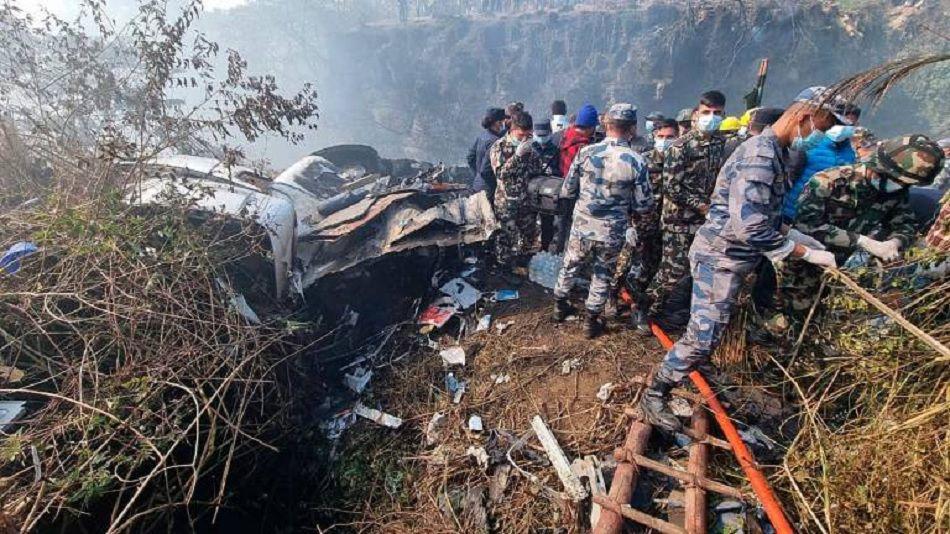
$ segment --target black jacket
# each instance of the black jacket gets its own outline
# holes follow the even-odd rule
[[[473,192],[487,191],[490,201],[493,197],[496,185],[496,179],[493,173],[489,159],[489,151],[494,142],[500,137],[485,128],[476,139],[468,154],[467,161],[475,176],[472,187]]]

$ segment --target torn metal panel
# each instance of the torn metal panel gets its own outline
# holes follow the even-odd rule
[[[309,286],[322,277],[387,254],[427,246],[444,247],[485,241],[499,225],[484,192],[467,197],[454,198],[418,191],[399,191],[366,199],[326,217],[305,237],[298,242],[298,255],[303,267],[303,287]]]

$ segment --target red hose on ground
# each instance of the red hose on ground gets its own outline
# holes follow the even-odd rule
[[[751,484],[752,488],[762,505],[770,521],[778,534],[793,534],[794,530],[788,521],[782,508],[771,488],[766,478],[758,468],[752,454],[742,440],[724,408],[718,400],[708,383],[698,371],[693,371],[688,375],[700,392],[724,433],[741,467]],[[652,331],[664,348],[669,349],[673,347],[673,342],[657,324],[650,323]]]

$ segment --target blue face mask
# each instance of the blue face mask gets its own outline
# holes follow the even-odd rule
[[[799,125],[799,133],[793,140],[791,146],[792,149],[800,151],[807,151],[817,146],[825,138],[825,133],[815,128],[812,121],[812,131],[808,136],[803,138],[801,135],[801,129]]]
[[[854,135],[855,128],[853,126],[845,125],[837,125],[828,129],[825,134],[830,140],[837,143],[850,138]]]
[[[654,125],[653,121],[649,120],[648,120],[646,121],[645,122],[645,130],[649,133],[653,131],[654,129]]]

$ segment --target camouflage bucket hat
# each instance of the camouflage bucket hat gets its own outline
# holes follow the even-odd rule
[[[937,144],[924,135],[915,134],[908,136],[897,137],[881,142],[876,153],[869,160],[868,164],[876,171],[896,181],[906,185],[930,185],[941,169],[944,157],[942,151]]]

